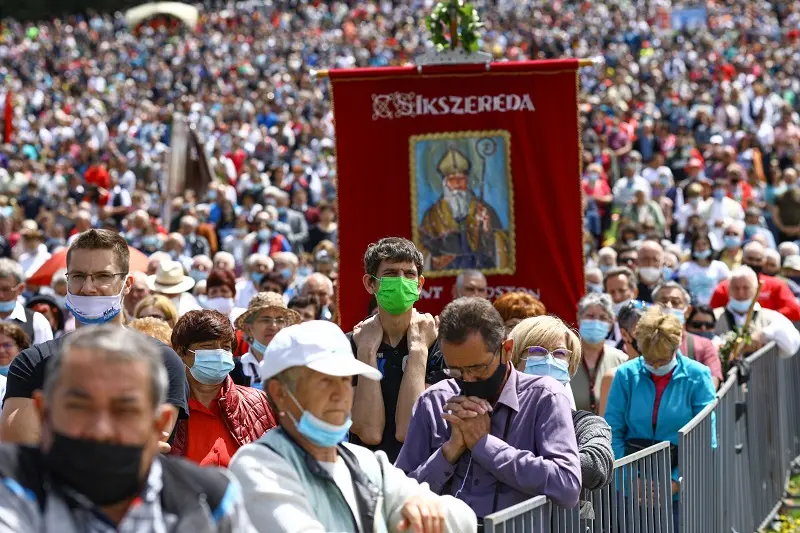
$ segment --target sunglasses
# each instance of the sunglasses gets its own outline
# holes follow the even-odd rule
[[[691,328],[699,330],[705,330],[709,331],[715,329],[715,322],[704,322],[690,321],[687,325]]]

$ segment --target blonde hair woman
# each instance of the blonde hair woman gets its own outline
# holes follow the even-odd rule
[[[170,328],[174,328],[178,318],[178,312],[176,307],[167,297],[160,295],[151,295],[142,299],[135,307],[133,319],[148,318],[154,318],[165,321]]]
[[[512,362],[518,370],[534,375],[547,375],[559,381],[569,389],[569,381],[578,369],[581,359],[581,342],[574,330],[556,316],[540,316],[523,320],[511,331],[509,338],[513,341],[512,352]],[[603,487],[610,482],[614,458],[611,446],[611,432],[607,423],[601,418],[587,411],[576,411],[573,406],[573,417],[582,473],[582,489],[591,490]]]
[[[678,431],[706,406],[714,400],[715,390],[708,367],[681,355],[679,349],[682,333],[682,325],[674,315],[665,313],[660,307],[651,307],[638,322],[635,331],[636,342],[642,355],[618,367],[609,393],[605,417],[611,427],[614,455],[618,459],[666,439],[672,443],[673,479],[673,494],[677,493],[678,468],[677,457]],[[673,513],[677,532],[678,504],[677,499],[673,503]]]

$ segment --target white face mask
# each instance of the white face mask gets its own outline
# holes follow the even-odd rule
[[[640,267],[638,270],[640,278],[646,283],[653,283],[660,279],[663,273],[663,269],[652,267]]]
[[[615,313],[615,315],[619,315],[620,310],[628,303],[631,301],[629,298],[618,303],[613,303],[612,306]]]
[[[78,322],[85,325],[106,323],[112,320],[121,312],[123,295],[122,295],[125,285],[124,283],[118,294],[111,296],[86,296],[74,295],[68,292],[65,299],[65,306],[75,317]]]
[[[231,298],[216,297],[218,298],[211,298],[206,301],[204,305],[207,309],[215,310],[227,316],[230,314],[234,307],[234,300]]]

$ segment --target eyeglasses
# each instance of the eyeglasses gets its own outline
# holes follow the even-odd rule
[[[83,288],[87,280],[91,280],[94,286],[98,288],[107,288],[113,283],[118,276],[127,276],[127,272],[116,273],[106,272],[99,272],[94,274],[78,273],[67,273],[68,288],[70,293],[75,294]]]
[[[259,323],[264,325],[281,327],[281,328],[287,325],[286,319],[282,318],[266,317],[258,320]]]
[[[715,329],[715,322],[705,322],[691,321],[688,323],[688,327],[698,330],[703,330],[710,331]]]
[[[0,348],[1,348],[6,351],[9,351],[18,348],[17,344],[16,344],[12,342],[10,343],[4,343],[0,344]]]
[[[532,346],[527,349],[528,356],[524,357],[520,357],[522,361],[526,361],[529,359],[535,361],[541,361],[546,360],[550,356],[556,359],[568,361],[572,353],[572,351],[565,348],[560,348],[550,351],[543,347],[539,346]]]
[[[490,367],[495,359],[500,353],[498,350],[492,357],[488,363],[479,365],[474,365],[460,368],[456,367],[447,367],[443,368],[444,374],[451,378],[460,379],[466,374],[475,375],[480,375]]]

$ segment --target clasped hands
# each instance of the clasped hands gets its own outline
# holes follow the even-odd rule
[[[445,404],[442,418],[450,423],[451,431],[450,439],[442,447],[442,451],[445,457],[451,464],[455,464],[458,459],[467,449],[471,450],[482,438],[490,433],[491,427],[490,413],[494,410],[488,401],[472,396],[458,396],[452,398]]]

